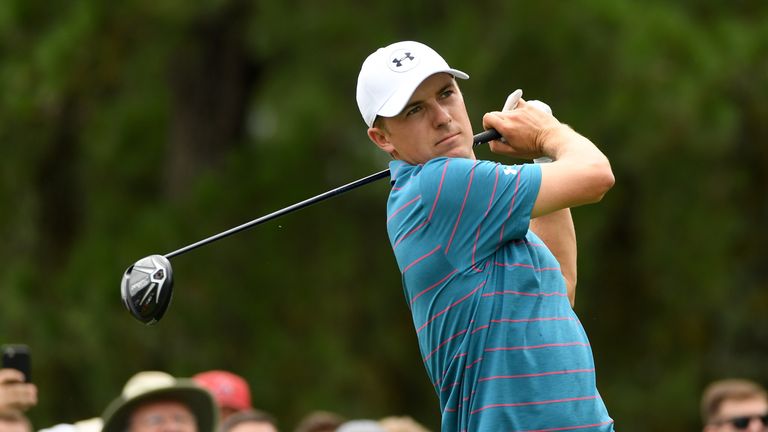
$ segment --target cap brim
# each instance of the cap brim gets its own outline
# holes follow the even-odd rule
[[[114,400],[107,408],[102,416],[104,424],[101,432],[125,432],[128,428],[131,413],[133,409],[144,403],[156,400],[175,400],[183,403],[189,407],[195,415],[198,427],[198,432],[214,432],[218,414],[215,403],[211,395],[205,390],[193,383],[188,384],[179,384],[170,388],[163,388],[147,392],[131,399],[126,399],[121,396]]]
[[[385,103],[378,112],[378,116],[389,117],[393,117],[399,114],[407,104],[414,92],[422,82],[431,76],[438,73],[447,73],[452,75],[456,78],[464,79],[468,79],[469,75],[457,69],[444,69],[446,70],[431,71],[418,79],[414,80],[410,85],[402,85]]]

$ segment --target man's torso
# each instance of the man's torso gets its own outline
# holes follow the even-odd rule
[[[590,346],[582,327],[571,308],[557,260],[535,234],[528,230],[530,212],[538,192],[540,172],[534,165],[508,166],[464,159],[439,158],[417,167],[397,161],[392,162],[393,186],[388,205],[388,232],[402,274],[406,299],[411,310],[422,356],[431,381],[440,399],[444,431],[530,430],[612,430],[612,423],[596,389],[594,367]]]

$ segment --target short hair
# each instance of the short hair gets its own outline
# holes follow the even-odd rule
[[[383,131],[388,131],[387,126],[385,122],[386,117],[379,116],[377,115],[374,120],[372,124],[373,127],[379,128],[385,130]]]
[[[724,401],[729,400],[733,400],[740,401],[757,398],[768,400],[768,395],[762,386],[752,381],[745,379],[725,379],[716,381],[708,385],[703,393],[701,401],[701,414],[703,423],[708,424],[719,411]]]
[[[263,411],[252,409],[239,411],[227,417],[220,425],[218,429],[219,432],[226,432],[232,429],[242,423],[250,422],[267,423],[277,428],[276,419],[270,414]]]
[[[313,411],[304,417],[300,424],[296,427],[295,432],[321,432],[334,431],[346,421],[342,416],[326,411]]]

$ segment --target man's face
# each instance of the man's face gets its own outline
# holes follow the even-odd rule
[[[180,402],[170,401],[157,401],[144,404],[135,409],[132,413],[129,420],[129,432],[197,432],[197,423],[194,415],[188,407]]]
[[[236,425],[231,429],[230,428],[229,432],[277,432],[276,428],[271,424],[266,422],[246,421],[248,422],[243,422]]]
[[[6,418],[0,417],[0,432],[31,432],[32,429],[27,421],[21,418]]]
[[[443,156],[469,158],[474,159],[472,130],[462,95],[453,77],[446,73],[437,73],[424,80],[415,91],[402,111],[394,117],[380,118],[378,123],[368,130],[369,137],[381,148],[395,158],[413,164],[424,163],[434,158]]]
[[[768,401],[762,398],[757,397],[755,398],[740,400],[725,400],[720,406],[718,414],[710,425],[705,430],[713,432],[764,432],[768,431],[768,425],[764,424],[760,417],[764,418],[768,413]]]

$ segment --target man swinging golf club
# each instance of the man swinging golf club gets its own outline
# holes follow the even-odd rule
[[[589,341],[573,309],[576,278],[576,240],[569,208],[600,201],[615,181],[608,160],[589,140],[521,98],[514,109],[484,114],[483,127],[497,130],[503,138],[489,143],[493,153],[527,159],[550,157],[552,163],[509,165],[475,159],[471,126],[456,78],[467,79],[469,75],[450,67],[439,54],[424,44],[405,40],[377,50],[364,61],[357,82],[357,102],[371,140],[394,159],[390,164],[392,190],[387,203],[387,229],[402,277],[423,361],[440,401],[443,431],[613,431],[613,423],[596,388],[595,368]]]

